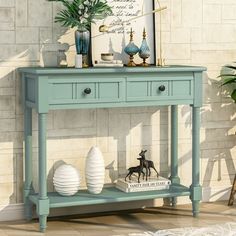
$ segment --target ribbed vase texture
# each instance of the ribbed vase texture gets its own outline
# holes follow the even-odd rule
[[[99,148],[97,147],[92,147],[88,153],[87,155],[85,172],[86,176],[86,182],[88,191],[93,194],[97,194],[101,193],[104,184],[105,172],[104,161],[103,156]]]
[[[80,183],[80,177],[79,172],[76,168],[71,165],[67,164],[62,164],[64,165],[59,166],[56,170],[53,177],[53,182],[55,189],[60,195],[67,196],[71,196],[77,193],[79,189]]]

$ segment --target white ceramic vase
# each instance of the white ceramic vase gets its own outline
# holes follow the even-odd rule
[[[89,192],[93,194],[97,194],[101,193],[104,184],[105,172],[104,161],[103,156],[99,148],[97,147],[92,147],[88,153],[87,155],[85,172],[86,176],[86,181],[87,187]]]
[[[76,168],[71,165],[67,164],[62,164],[64,165],[59,166],[56,170],[53,177],[53,182],[55,189],[60,195],[67,196],[71,196],[77,193],[79,189],[80,183],[80,177],[79,172]]]

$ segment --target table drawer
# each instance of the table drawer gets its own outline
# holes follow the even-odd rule
[[[141,80],[143,81],[128,81],[127,84],[127,100],[130,101],[138,101],[153,100],[161,98],[165,98],[169,96],[170,94],[170,81],[145,81]]]
[[[193,97],[193,81],[190,77],[189,79],[177,80],[160,80],[156,79],[143,81],[133,80],[127,82],[127,101],[143,101],[153,100],[176,99],[183,99],[181,98],[190,99]]]
[[[61,104],[76,103],[80,104],[85,103],[113,102],[119,102],[125,100],[125,79],[113,79],[111,80],[105,79],[101,81],[91,80],[93,81],[84,80],[80,82],[69,81],[67,82],[64,81],[63,83],[57,81],[50,83],[50,100],[49,98],[50,104],[56,104],[60,103]]]
[[[193,98],[193,79],[189,79],[191,80],[176,80],[172,81],[172,96],[183,99],[188,98]]]

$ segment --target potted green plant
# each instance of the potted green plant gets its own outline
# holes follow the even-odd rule
[[[77,54],[87,55],[89,51],[90,39],[90,32],[91,24],[96,22],[94,21],[98,19],[103,19],[108,16],[112,14],[112,9],[108,4],[106,0],[47,0],[52,1],[61,2],[65,8],[59,11],[55,18],[55,22],[59,22],[62,26],[66,27],[77,28],[75,32],[75,41]],[[86,67],[85,63],[83,67]]]
[[[228,85],[232,85],[231,89],[232,91],[230,95],[232,99],[233,99],[235,103],[236,101],[236,85],[235,87],[236,83],[236,66],[229,65],[225,66],[224,67],[224,71],[229,71],[231,72],[224,73],[219,76],[220,77],[224,80],[223,81],[222,86]]]

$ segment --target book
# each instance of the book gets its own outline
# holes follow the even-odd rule
[[[107,61],[101,60],[99,61],[95,61],[94,65],[95,64],[123,64],[121,60],[115,60]]]
[[[127,193],[136,192],[150,191],[161,190],[169,189],[169,185],[163,185],[152,187],[134,188],[127,188],[117,185],[116,184],[116,188],[122,191]]]
[[[93,64],[94,67],[121,67],[125,66],[123,64],[113,63],[115,64],[110,63],[104,64],[106,63],[102,63],[100,64]]]
[[[95,61],[93,64],[94,67],[122,67],[124,66],[121,60],[115,60],[107,61],[101,60],[99,61]]]
[[[117,188],[125,192],[132,192],[147,191],[156,190],[169,189],[169,184],[170,186],[171,182],[170,180],[160,176],[157,178],[149,178],[148,181],[140,179],[140,183],[137,182],[137,178],[125,181],[125,179],[124,178],[120,179],[117,180],[116,185]]]
[[[150,178],[148,178],[148,181],[144,180],[140,178],[140,183],[137,182],[137,178],[131,178],[131,180],[127,179],[127,181],[123,178],[118,179],[116,184],[125,187],[144,187],[153,187],[163,185],[170,185],[171,183],[172,182],[168,179],[160,176],[158,178],[154,177]]]

